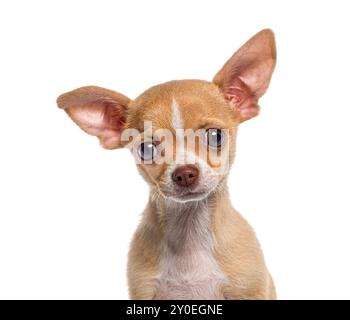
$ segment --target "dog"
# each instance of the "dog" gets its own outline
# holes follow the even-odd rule
[[[82,87],[59,96],[56,102],[83,131],[98,138],[103,148],[110,149],[128,147],[134,156],[139,171],[150,187],[149,200],[133,238],[128,255],[128,276],[129,296],[133,299],[276,299],[274,283],[265,264],[262,252],[253,230],[243,217],[231,206],[227,186],[228,172],[234,160],[237,129],[239,124],[256,116],[259,111],[258,99],[267,91],[276,62],[276,50],[273,32],[269,28],[259,32],[244,44],[224,65],[211,82],[199,80],[179,80],[167,82],[150,88],[133,100],[117,92],[96,86]],[[190,143],[188,132],[196,134]]]

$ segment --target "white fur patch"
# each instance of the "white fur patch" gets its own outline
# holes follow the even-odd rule
[[[180,109],[178,104],[175,98],[173,98],[172,105],[172,127],[175,129],[183,129],[184,127]]]
[[[158,279],[163,299],[223,299],[221,291],[221,287],[226,281],[226,277],[220,269],[213,256],[213,240],[210,230],[211,222],[207,199],[205,199],[197,202],[183,203],[174,202],[170,200],[167,202],[166,215],[166,232],[161,247],[160,267],[161,271]]]

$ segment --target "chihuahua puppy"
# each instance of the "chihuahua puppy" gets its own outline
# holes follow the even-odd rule
[[[127,147],[132,151],[140,173],[150,186],[150,196],[139,226],[133,237],[128,258],[128,278],[130,299],[276,299],[274,284],[265,264],[262,252],[252,228],[232,206],[228,195],[227,180],[229,169],[234,160],[236,133],[239,124],[257,115],[259,110],[258,100],[267,90],[276,62],[276,52],[273,31],[266,29],[258,33],[247,42],[232,56],[215,76],[212,82],[197,80],[186,80],[172,81],[152,87],[133,100],[117,92],[94,86],[83,87],[64,94],[57,99],[57,103],[85,133],[98,137],[102,146],[107,149]]]

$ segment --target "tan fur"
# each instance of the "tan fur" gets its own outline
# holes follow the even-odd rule
[[[273,283],[265,264],[259,244],[251,227],[231,205],[226,188],[226,178],[220,182],[220,191],[211,196],[209,200],[215,246],[215,257],[221,269],[228,278],[229,283],[221,288],[221,298],[230,299],[272,299],[276,297]],[[200,127],[209,119],[215,120],[225,119],[225,125],[231,129],[231,147],[230,162],[234,157],[234,145],[237,123],[230,109],[226,105],[217,89],[213,84],[201,81],[191,80],[187,81],[174,81],[155,87],[146,92],[146,96],[141,95],[134,103],[137,107],[138,103],[144,106],[152,105],[151,114],[148,114],[147,106],[141,109],[135,107],[135,111],[143,113],[130,119],[150,119],[160,126],[171,128],[168,115],[160,111],[170,109],[170,96],[165,95],[161,92],[169,92],[175,95],[183,111],[186,127]],[[160,247],[164,234],[164,218],[166,214],[162,209],[164,205],[162,197],[158,197],[153,202],[152,195],[140,225],[134,236],[130,249],[128,267],[129,290],[131,299],[161,299],[165,296],[159,289],[157,278],[159,273]],[[149,176],[157,178],[164,172],[165,168],[149,168],[141,169],[149,173],[144,177],[153,183]],[[130,123],[129,127],[137,127],[137,123]],[[210,97],[214,97],[218,100],[211,101]],[[225,106],[217,106],[221,101]],[[153,173],[154,169],[162,172]],[[191,97],[198,100],[197,104]],[[194,112],[194,105],[198,112]],[[201,99],[197,98],[199,92]]]
[[[251,227],[231,205],[226,189],[210,198],[213,230],[213,234],[215,241],[215,258],[229,280],[228,284],[221,288],[221,298],[228,299],[275,299],[276,295],[272,279],[266,267],[260,246]],[[140,225],[134,236],[129,253],[128,271],[129,291],[131,299],[161,299],[164,294],[158,290],[157,276],[159,272],[160,246],[164,232],[162,221],[163,213],[158,211],[156,204],[151,199]]]
[[[131,244],[128,259],[128,279],[130,299],[276,299],[276,294],[272,279],[266,267],[261,249],[253,230],[240,214],[232,207],[227,190],[227,172],[221,173],[220,168],[209,158],[201,158],[198,144],[189,153],[195,160],[200,170],[199,182],[208,190],[204,198],[195,198],[187,204],[171,198],[171,180],[169,173],[177,167],[176,163],[149,164],[141,163],[137,165],[140,173],[149,184],[151,189],[149,201],[143,214],[142,220],[135,233]],[[237,53],[232,56],[211,82],[199,80],[186,80],[172,81],[150,88],[133,101],[120,94],[99,87],[84,87],[59,96],[58,103],[83,130],[98,137],[105,148],[115,148],[127,145],[121,139],[121,132],[126,129],[138,129],[141,133],[139,139],[146,140],[149,133],[144,132],[144,121],[152,121],[153,133],[158,129],[169,129],[177,139],[172,115],[175,102],[177,122],[186,129],[207,129],[212,128],[227,129],[228,135],[227,143],[220,149],[216,157],[222,159],[229,168],[234,161],[237,128],[240,123],[256,115],[259,109],[258,100],[267,89],[274,68],[276,56],[273,33],[269,30],[263,30],[247,42]],[[172,150],[175,155],[178,151],[175,145]]]

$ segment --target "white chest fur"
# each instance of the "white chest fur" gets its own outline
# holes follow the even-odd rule
[[[220,288],[225,281],[225,276],[221,271],[213,256],[213,241],[211,231],[210,213],[208,207],[207,200],[203,200],[199,202],[179,204],[174,202],[167,203],[166,212],[166,230],[163,242],[162,242],[160,262],[161,271],[158,279],[159,281],[162,298],[167,299],[218,299],[223,298]]]

